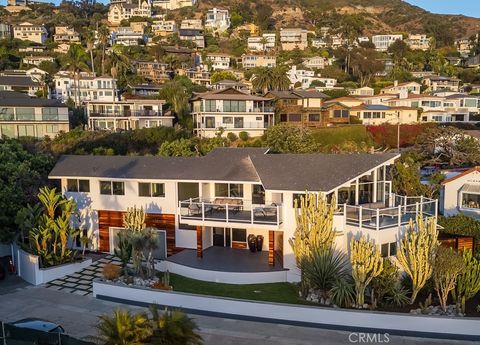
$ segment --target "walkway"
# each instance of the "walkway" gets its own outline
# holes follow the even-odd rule
[[[44,285],[46,288],[84,296],[92,296],[92,281],[96,278],[102,277],[103,267],[108,263],[113,263],[119,265],[121,264],[118,258],[111,255],[108,255],[93,262],[92,265],[86,268],[81,271],[50,282]]]

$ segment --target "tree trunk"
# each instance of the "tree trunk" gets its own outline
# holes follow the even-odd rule
[[[101,65],[102,71],[102,76],[106,73],[104,72],[105,64],[105,45],[103,45],[102,48],[102,61]]]
[[[91,62],[92,73],[95,74],[94,58],[93,57],[93,50],[94,49],[90,50],[90,54]]]

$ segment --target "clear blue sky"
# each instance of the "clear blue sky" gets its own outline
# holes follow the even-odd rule
[[[469,16],[476,17],[480,18],[480,0],[403,0],[405,1],[423,8],[429,11],[434,13],[455,14],[463,14]],[[62,0],[42,0],[41,1],[58,3]],[[0,0],[0,4],[5,5],[7,0]],[[107,0],[96,0],[104,3],[110,2]]]
[[[423,8],[429,11],[434,13],[451,14],[463,14],[468,16],[480,18],[480,0],[405,0],[405,1]]]

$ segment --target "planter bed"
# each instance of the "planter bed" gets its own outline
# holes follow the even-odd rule
[[[40,268],[38,256],[28,253],[17,247],[16,260],[17,272],[20,277],[32,285],[40,285],[63,277],[78,272],[92,264],[92,258],[87,258],[80,261],[76,261],[46,268]]]
[[[155,304],[162,306],[185,309],[187,312],[240,319],[280,323],[313,327],[374,333],[386,333],[400,335],[447,339],[480,340],[480,320],[469,318],[430,317],[402,314],[327,308],[299,305],[273,303],[191,294],[182,292],[158,290],[146,288],[127,286],[95,280],[93,284],[93,294],[96,298],[130,304],[144,306]]]

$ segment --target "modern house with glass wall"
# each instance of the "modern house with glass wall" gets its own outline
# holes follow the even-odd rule
[[[162,126],[171,127],[173,126],[174,115],[166,114],[163,111],[164,100],[158,100],[142,98],[130,98],[119,101],[89,101],[85,102],[88,122],[88,126],[90,130],[112,130],[114,131],[158,127]]]
[[[274,124],[274,111],[269,98],[252,95],[233,88],[228,88],[202,93],[194,94],[190,101],[191,105],[194,125],[194,133],[201,137],[215,137],[220,131],[224,136],[229,133],[233,133],[237,135],[241,132],[246,132],[251,137],[257,137],[263,135],[266,129]]]
[[[61,131],[65,132],[69,132],[69,114],[67,106],[55,100],[41,98],[31,97],[23,93],[12,91],[0,91],[0,137],[5,137],[14,138],[26,136],[41,138],[47,136],[52,138]]]
[[[390,153],[376,154],[269,154],[265,148],[217,148],[204,157],[114,156],[62,156],[48,177],[61,181],[61,189],[65,196],[73,198],[79,209],[81,223],[76,225],[93,237],[92,248],[103,252],[113,252],[118,232],[122,229],[122,215],[131,207],[143,208],[146,213],[146,225],[158,228],[159,249],[156,254],[160,267],[175,273],[201,280],[235,283],[251,283],[289,281],[299,281],[299,274],[289,239],[293,237],[296,226],[296,202],[308,191],[324,195],[330,203],[336,200],[334,223],[337,250],[347,252],[350,240],[362,234],[375,241],[384,256],[395,256],[398,242],[410,221],[420,215],[424,217],[437,217],[437,201],[421,197],[403,197],[392,193],[388,170],[399,155]],[[250,251],[248,239],[253,237],[257,239],[257,252]]]

